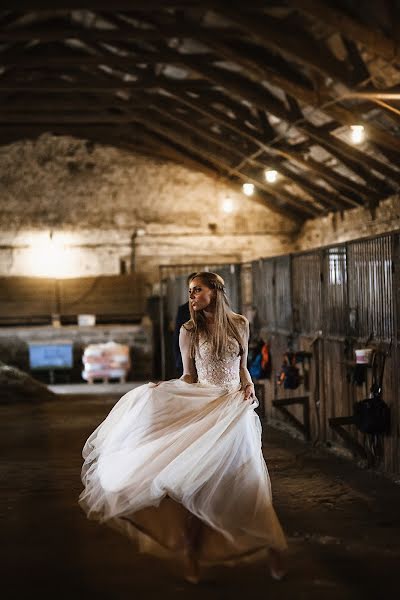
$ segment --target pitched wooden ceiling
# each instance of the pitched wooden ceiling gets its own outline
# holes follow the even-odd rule
[[[361,205],[374,208],[380,200],[400,190],[400,162],[400,9],[397,2],[381,0],[357,1],[288,0],[284,1],[230,0],[59,0],[55,11],[53,0],[17,0],[1,3],[0,16],[0,143],[5,144],[49,132],[76,136],[97,143],[104,143],[174,161],[226,179],[236,186],[249,181],[257,187],[254,199],[297,221]],[[350,126],[364,124],[367,140],[356,146],[350,142]],[[278,170],[279,178],[275,184],[265,182],[264,169]]]

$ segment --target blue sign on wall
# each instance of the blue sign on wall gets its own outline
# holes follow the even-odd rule
[[[72,342],[66,342],[64,343],[33,343],[29,344],[29,354],[30,368],[35,369],[71,368],[73,364]]]

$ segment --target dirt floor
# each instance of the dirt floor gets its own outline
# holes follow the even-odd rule
[[[194,587],[182,581],[179,564],[136,553],[128,540],[106,527],[87,520],[76,503],[80,490],[81,449],[87,437],[108,412],[116,400],[111,396],[92,395],[61,396],[55,401],[36,405],[0,406],[0,475],[1,479],[0,508],[2,542],[1,547],[1,596],[3,600],[37,598],[114,600],[160,598],[231,600],[242,598],[347,600],[380,598],[389,592],[393,598],[400,596],[400,486],[372,472],[360,469],[350,462],[304,444],[273,428],[265,428],[265,454],[272,482],[275,506],[287,534],[289,543],[290,572],[283,582],[272,581],[264,563],[246,564],[239,567],[215,567],[204,572],[204,582]]]

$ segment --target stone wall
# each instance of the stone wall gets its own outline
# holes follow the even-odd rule
[[[290,251],[296,228],[292,222],[261,206],[219,180],[174,164],[150,159],[114,148],[96,145],[68,137],[57,137],[46,134],[34,141],[20,142],[0,147],[0,275],[45,275],[46,268],[50,275],[72,276],[106,274],[116,274],[132,265],[139,271],[146,272],[151,282],[158,277],[158,264],[241,261]],[[237,209],[229,215],[222,211],[222,202],[228,194]]]
[[[366,208],[357,208],[340,213],[331,213],[325,217],[307,221],[300,231],[294,245],[295,250],[304,250],[332,244],[375,235],[400,229],[400,196],[396,195],[384,201],[373,211]]]

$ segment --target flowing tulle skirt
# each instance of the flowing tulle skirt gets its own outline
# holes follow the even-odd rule
[[[79,498],[80,504],[89,517],[115,527],[136,541],[141,549],[156,552],[161,549],[176,552],[183,548],[185,527],[188,511],[198,517],[204,524],[198,558],[203,562],[221,562],[245,556],[267,547],[283,550],[286,546],[285,538],[273,508],[269,476],[261,451],[261,426],[254,409],[258,402],[245,401],[242,390],[229,391],[213,385],[189,384],[181,380],[171,380],[157,385],[149,383],[129,392],[119,400],[107,417],[87,440],[83,450],[82,480],[85,487]]]

